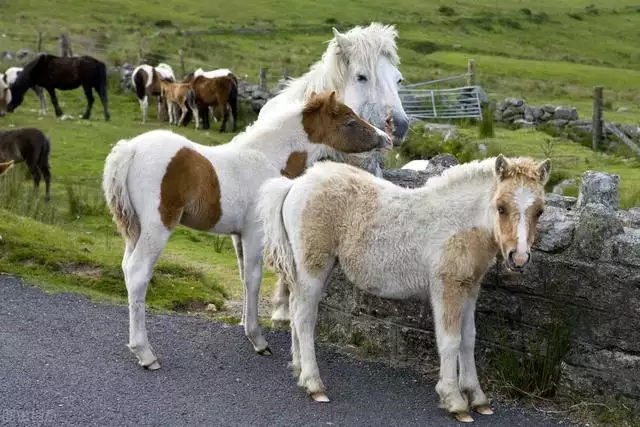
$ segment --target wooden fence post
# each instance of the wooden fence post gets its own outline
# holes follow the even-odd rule
[[[36,51],[36,54],[42,52],[42,31],[38,29],[37,31],[38,35],[37,33]]]
[[[69,57],[73,56],[73,55],[69,40],[66,34],[62,33],[59,39],[60,55],[60,56],[65,57]]]
[[[259,86],[261,91],[266,91],[267,89],[267,68],[262,67],[261,69],[260,67],[260,81]]]
[[[475,62],[472,58],[468,61],[467,80],[467,84],[468,86],[472,86],[476,85],[476,69]]]
[[[183,80],[185,76],[186,76],[184,60],[183,51],[182,49],[179,49],[178,54],[179,52],[180,63],[182,74],[182,75]]]
[[[594,88],[593,108],[592,127],[592,149],[597,150],[601,146],[603,138],[603,119],[602,115],[603,107],[603,87],[599,86]]]

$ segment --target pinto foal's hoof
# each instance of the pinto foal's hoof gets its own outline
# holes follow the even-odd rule
[[[314,401],[319,402],[330,402],[330,400],[324,392],[318,392],[314,393],[311,393],[310,396]]]
[[[265,356],[269,356],[273,355],[273,354],[270,348],[268,346],[261,350],[257,350],[256,352],[260,355]]]
[[[457,421],[462,422],[469,423],[474,421],[470,414],[467,412],[459,412],[453,414]]]
[[[158,361],[157,360],[146,366],[143,365],[144,368],[151,371],[156,370],[160,368],[160,365]]]
[[[494,413],[492,409],[487,405],[481,405],[474,408],[475,412],[476,412],[482,415],[493,415]]]

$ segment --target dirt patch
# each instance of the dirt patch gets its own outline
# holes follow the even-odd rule
[[[82,264],[78,264],[72,263],[70,264],[62,264],[60,267],[60,272],[76,276],[97,279],[101,278],[102,273],[102,269],[99,267],[90,265]]]

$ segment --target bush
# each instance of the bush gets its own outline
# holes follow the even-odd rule
[[[447,16],[453,16],[456,14],[454,9],[448,6],[441,6],[438,8],[438,12],[442,15]]]
[[[479,157],[479,153],[477,145],[475,141],[468,137],[460,135],[454,138],[444,141],[442,135],[437,132],[430,132],[422,135],[415,133],[411,134],[400,147],[400,154],[408,160],[429,159],[439,154],[447,153],[455,156],[459,163],[467,162]]]
[[[478,122],[478,134],[479,138],[491,138],[495,137],[494,120],[494,106],[490,104],[485,106],[482,111],[482,120]]]

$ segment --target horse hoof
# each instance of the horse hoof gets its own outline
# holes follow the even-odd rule
[[[273,354],[270,348],[268,346],[261,350],[257,351],[258,354],[264,356],[269,356],[273,355]]]
[[[465,412],[458,412],[460,413],[455,413],[454,415],[457,421],[467,423],[474,422],[473,418],[471,417],[469,413]]]
[[[324,392],[315,392],[317,393],[312,393],[311,396],[312,399],[317,402],[330,402],[330,400]]]
[[[153,371],[154,370],[156,370],[160,368],[160,365],[157,360],[148,365],[149,366],[144,366],[145,369]]]
[[[493,415],[494,413],[492,409],[487,405],[481,405],[474,408],[475,412],[476,412],[482,415]]]

